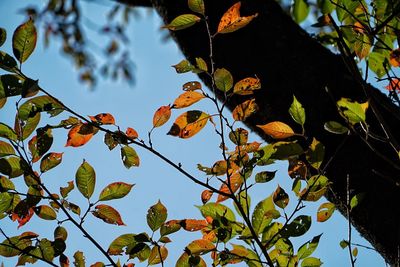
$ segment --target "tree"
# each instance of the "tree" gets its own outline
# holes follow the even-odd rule
[[[349,212],[349,194],[367,193],[364,199],[350,215],[356,226],[367,229],[364,233],[367,237],[386,258],[389,262],[395,262],[399,237],[386,229],[398,230],[398,217],[396,211],[393,220],[385,220],[387,227],[382,228],[382,216],[396,210],[395,204],[398,199],[395,177],[397,156],[388,144],[395,146],[393,136],[397,137],[394,126],[396,121],[397,107],[359,79],[355,72],[349,72],[346,68],[355,67],[349,62],[343,64],[338,56],[333,55],[311,39],[286,16],[275,2],[252,1],[243,3],[242,11],[244,15],[258,14],[257,18],[244,29],[222,37],[218,36],[214,37],[214,50],[213,57],[215,66],[227,68],[236,79],[256,75],[262,82],[262,90],[256,92],[256,102],[260,109],[245,122],[271,142],[271,137],[253,126],[273,121],[280,121],[290,124],[291,120],[287,111],[293,100],[294,94],[307,112],[307,122],[304,127],[306,132],[321,141],[325,146],[328,161],[327,175],[332,183],[332,194],[327,196],[345,213]],[[382,148],[373,141],[363,139],[373,150],[360,141],[363,137],[357,127],[352,128],[353,134],[348,137],[338,137],[324,131],[322,126],[329,120],[341,121],[345,126],[350,117],[340,118],[335,101],[343,97],[347,97],[362,103],[369,99],[369,104],[373,112],[367,114],[367,121],[371,131],[378,134],[382,131],[380,123],[387,130],[389,142],[383,142]],[[195,62],[196,57],[209,58],[209,39],[206,32],[196,24],[194,27],[176,33],[176,38],[191,61]],[[208,1],[206,5],[210,28],[215,29],[223,12],[229,8],[233,2],[221,4]],[[163,14],[169,14],[165,18],[167,24],[176,17],[188,11],[186,5],[160,2],[154,3]],[[243,96],[231,98],[226,102],[232,109],[243,101]],[[376,180],[370,173],[379,174],[384,177],[388,177],[388,181]],[[365,163],[365,158],[360,158],[359,151],[368,158],[367,165],[356,164],[358,160]],[[342,112],[350,110],[349,103],[344,103]],[[312,139],[300,140],[307,148]],[[203,74],[204,82],[211,84],[210,78]],[[248,68],[244,68],[249,58],[254,59]],[[336,76],[332,78],[332,67],[336,70]],[[248,42],[256,36],[258,42]],[[266,36],[274,36],[273,43]],[[260,28],[269,29],[260,34]],[[280,36],[276,31],[288,33]],[[370,190],[372,183],[376,192]],[[381,202],[375,201],[385,195]],[[303,48],[308,53],[302,55]],[[376,97],[380,102],[374,103]],[[237,47],[242,48],[239,54]],[[218,93],[222,99],[224,94]],[[284,78],[290,74],[290,79]],[[393,160],[388,159],[392,155]],[[393,172],[388,171],[394,168]]]

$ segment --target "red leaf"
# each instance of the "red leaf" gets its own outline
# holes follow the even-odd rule
[[[138,134],[136,130],[130,127],[128,127],[125,133],[126,133],[126,135],[130,138],[134,139],[138,138]]]

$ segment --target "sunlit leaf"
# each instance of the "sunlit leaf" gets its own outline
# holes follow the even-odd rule
[[[195,70],[195,66],[194,66],[187,60],[182,60],[177,64],[172,66],[176,71],[178,73],[184,73],[189,72]]]
[[[89,118],[94,122],[98,122],[96,123],[107,125],[111,125],[115,124],[115,120],[113,116],[109,113],[101,113],[94,116],[89,116]]]
[[[15,151],[13,147],[8,143],[0,140],[0,157],[8,156],[11,155],[15,155]]]
[[[196,68],[195,73],[199,73],[203,71],[206,72],[208,71],[208,67],[207,64],[204,59],[203,59],[199,57],[198,57],[194,60],[196,60],[196,64],[197,70]]]
[[[289,201],[289,197],[285,190],[278,185],[277,189],[274,191],[273,196],[273,200],[275,204],[276,205],[281,208],[283,209],[288,205]]]
[[[306,154],[307,161],[311,164],[310,165],[316,169],[319,169],[324,159],[325,151],[325,146],[317,140],[314,137],[313,140]]]
[[[351,100],[347,98],[341,98],[337,103],[342,115],[343,116],[348,120],[350,124],[354,124],[362,122],[365,122],[366,118],[366,111],[369,105],[368,102],[360,103]]]
[[[140,164],[140,159],[135,150],[131,147],[126,145],[121,148],[121,156],[124,166],[128,169],[132,167],[138,167]]]
[[[230,90],[232,88],[233,84],[233,78],[231,74],[227,69],[223,68],[220,68],[215,70],[214,75],[215,86],[220,90],[224,92],[226,92]]]
[[[292,13],[293,19],[294,17],[295,22],[300,23],[306,19],[310,10],[310,8],[308,4],[305,0],[294,0],[294,3],[291,11]]]
[[[123,253],[123,249],[131,244],[136,242],[134,234],[124,234],[122,235],[121,235],[112,241],[107,251],[109,255],[120,255]]]
[[[192,26],[201,20],[201,18],[193,14],[184,14],[180,15],[174,19],[168,24],[163,27],[173,31],[175,31],[185,29]]]
[[[228,194],[228,196],[226,195],[219,194],[217,199],[217,203],[220,202],[221,202],[229,198],[229,195],[234,194],[240,188],[244,181],[244,180],[241,175],[240,172],[233,173],[221,186],[218,191]]]
[[[84,160],[82,164],[79,167],[76,173],[75,178],[76,176],[76,181],[75,181],[79,191],[80,191],[83,196],[89,199],[92,195],[94,191],[96,180],[96,175],[95,171],[91,165]]]
[[[11,206],[13,201],[13,197],[12,194],[5,192],[0,192],[0,213],[7,212]]]
[[[165,261],[168,255],[168,251],[166,247],[162,246],[161,247],[157,246],[154,246],[151,250],[148,260],[148,265],[155,265]]]
[[[95,133],[97,133],[98,129],[89,124],[83,123],[81,123],[71,128],[68,134],[68,137],[67,142],[65,146],[69,146],[76,147],[82,146],[89,142]]]
[[[186,249],[192,254],[196,255],[208,253],[216,248],[214,244],[211,242],[207,240],[201,239],[197,240],[195,240],[186,246]]]
[[[63,153],[47,153],[42,159],[40,165],[40,169],[42,173],[46,172],[51,169],[55,167],[61,163]]]
[[[171,220],[162,224],[160,228],[160,232],[161,236],[164,236],[178,231],[182,228],[181,224],[181,220]]]
[[[24,172],[24,171],[21,165],[21,159],[18,157],[9,157],[7,158],[1,158],[0,161],[0,173],[1,173],[10,177],[8,178],[13,178],[21,176]]]
[[[34,116],[29,118],[25,121],[21,123],[21,122],[18,117],[18,115],[16,115],[14,127],[15,131],[19,137],[20,136],[24,140],[27,138],[36,130],[41,118],[41,115],[42,114],[38,113]]]
[[[318,267],[322,265],[323,263],[320,259],[312,257],[308,257],[310,258],[306,258],[302,261],[301,266],[302,267]]]
[[[166,123],[169,119],[171,115],[171,108],[168,104],[168,106],[161,106],[155,113],[153,117],[153,127],[159,127]]]
[[[41,205],[36,207],[35,206],[34,210],[37,216],[41,218],[41,219],[48,220],[55,220],[57,217],[57,215],[55,211],[50,207],[45,205]]]
[[[73,256],[74,258],[74,266],[77,267],[85,267],[85,258],[83,252],[80,251],[76,251]]]
[[[300,194],[300,195],[304,200],[309,201],[317,201],[324,195],[327,190],[330,183],[327,177],[322,175],[313,175],[307,182],[307,188],[304,189]]]
[[[19,107],[18,114],[19,118],[24,121],[36,115],[36,113],[42,112],[46,112],[48,113],[53,117],[59,114],[64,110],[62,104],[57,101],[49,96],[45,95],[43,96],[39,96],[32,98],[28,100]]]
[[[275,122],[271,122],[264,125],[257,125],[257,127],[261,128],[264,132],[272,137],[272,138],[277,139],[284,139],[292,136],[295,135],[295,134],[291,127],[288,125],[282,122],[278,121],[273,121]]]
[[[194,91],[186,91],[177,98],[174,102],[172,106],[174,108],[178,108],[176,109],[188,107],[204,98],[205,96],[201,93]]]
[[[272,223],[265,227],[265,228],[262,234],[262,241],[264,245],[265,243],[266,248],[270,248],[275,245],[275,244],[281,237],[281,233],[283,226],[284,225],[278,222],[272,222]]]
[[[160,228],[162,224],[166,221],[167,217],[167,210],[165,206],[160,202],[162,201],[158,201],[156,204],[150,207],[147,213],[147,223],[151,230],[155,231]]]
[[[205,11],[205,6],[203,0],[188,0],[188,5],[190,9],[194,12],[204,15]]]
[[[201,111],[196,110],[192,110],[184,113],[179,116],[175,121],[173,125],[167,134],[178,137],[186,139],[191,137],[198,133],[200,130],[204,128],[210,117],[209,115]]]
[[[57,226],[54,231],[54,239],[62,239],[60,240],[66,241],[68,236],[68,232],[67,231],[64,227],[61,226]]]
[[[253,15],[249,16],[243,17],[240,16],[240,12],[241,2],[237,2],[225,12],[220,21],[218,26],[217,33],[228,33],[233,32],[241,28],[242,28],[251,22],[258,15],[257,13]]]
[[[289,112],[294,121],[302,126],[304,125],[306,118],[306,116],[305,111],[302,105],[297,99],[294,95],[293,97],[293,101],[289,109]]]
[[[93,215],[98,218],[103,220],[105,222],[111,224],[119,225],[120,226],[125,225],[122,220],[121,216],[118,211],[113,208],[110,206],[102,204],[95,206],[95,210],[91,212]]]
[[[125,133],[126,133],[127,137],[134,139],[137,139],[138,138],[138,134],[136,130],[130,127],[128,127]]]
[[[236,197],[238,200],[240,207],[241,205],[241,209],[240,210],[239,206],[235,203],[234,202],[234,206],[238,214],[240,214],[243,218],[243,216],[240,211],[242,208],[243,211],[247,217],[250,210],[251,204],[251,199],[249,194],[244,190],[245,191],[240,191],[236,196]]]
[[[322,235],[321,233],[320,235],[313,237],[313,239],[303,244],[298,250],[297,257],[298,255],[299,259],[303,259],[310,256],[315,250],[318,246],[320,238]]]
[[[239,145],[243,145],[247,144],[248,138],[248,131],[242,128],[238,128],[233,131],[229,133],[229,138],[234,144]]]
[[[134,186],[133,184],[129,184],[122,182],[114,182],[105,187],[101,192],[99,197],[99,201],[106,201],[115,199],[119,199],[125,197],[130,192],[132,187]]]
[[[200,257],[195,255],[190,255],[186,252],[184,252],[179,258],[176,263],[175,267],[206,267],[207,265],[204,260]]]
[[[4,176],[0,176],[0,191],[2,192],[10,190],[15,190],[15,186],[13,182],[11,180]]]
[[[254,210],[251,218],[253,227],[256,232],[257,233],[261,233],[268,224],[272,221],[273,217],[273,212],[275,208],[273,201],[272,196],[269,197],[259,202],[256,206]]]
[[[14,32],[12,40],[13,49],[13,53],[20,63],[25,62],[35,49],[37,38],[37,33],[32,19],[29,19],[28,21],[20,25]]]
[[[254,93],[254,89],[255,90],[261,89],[261,83],[259,79],[257,78],[248,77],[248,78],[243,79],[236,83],[233,90],[233,93],[240,95],[249,95]]]
[[[214,203],[210,202],[202,206],[197,206],[202,214],[203,217],[205,218],[209,216],[213,219],[215,219],[222,216],[231,221],[235,221],[235,216],[232,210],[226,206],[222,204],[218,203]]]
[[[395,49],[390,52],[390,61],[389,59],[390,64],[394,67],[399,67],[400,65],[400,49]]]
[[[12,128],[7,125],[3,123],[0,123],[0,137],[2,137],[11,140],[16,141],[18,138],[16,134]]]
[[[10,237],[2,242],[0,246],[0,255],[7,258],[14,257],[20,254],[22,249],[23,250],[32,244],[31,240],[27,238],[24,238],[24,236],[30,235],[31,232],[25,232],[20,235],[21,236],[16,236]],[[12,247],[13,244],[16,248]]]
[[[202,203],[205,204],[210,200],[213,194],[214,193],[210,190],[204,190],[203,192],[202,190],[201,197]]]
[[[332,215],[335,210],[335,206],[333,203],[327,202],[320,205],[317,212],[317,221],[320,222],[324,222],[328,220]]]
[[[351,198],[350,203],[350,208],[351,210],[357,207],[364,198],[366,193],[359,193],[355,195]]]
[[[235,121],[243,121],[253,114],[258,111],[259,108],[254,98],[245,101],[242,103],[236,106],[232,112],[232,115]]]

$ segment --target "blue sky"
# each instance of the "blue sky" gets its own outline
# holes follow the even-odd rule
[[[44,49],[40,31],[37,49],[23,67],[24,72],[32,78],[39,79],[41,86],[60,99],[68,106],[83,115],[93,115],[103,112],[109,112],[115,116],[117,124],[123,129],[131,127],[137,130],[141,138],[147,140],[147,132],[152,128],[152,119],[154,112],[158,107],[172,103],[176,96],[180,94],[182,84],[198,78],[192,74],[177,75],[171,66],[184,58],[173,41],[163,42],[160,30],[161,23],[157,15],[143,11],[140,19],[133,20],[128,31],[131,57],[136,66],[135,70],[136,84],[132,88],[123,83],[100,82],[93,92],[77,81],[77,73],[71,62],[60,54],[58,43],[52,40],[50,48]],[[60,130],[54,132],[55,143],[50,151],[64,152],[63,163],[42,178],[57,193],[59,186],[66,186],[67,181],[74,180],[76,170],[84,158],[96,169],[97,181],[94,197],[108,184],[117,181],[136,184],[130,194],[124,200],[117,200],[107,203],[119,210],[126,225],[120,227],[106,224],[90,215],[85,222],[86,229],[106,248],[113,239],[121,234],[150,231],[146,224],[146,210],[160,199],[168,209],[168,219],[201,218],[200,213],[193,205],[201,205],[200,194],[203,189],[193,183],[156,157],[139,148],[136,149],[141,159],[141,167],[126,170],[121,161],[118,149],[110,152],[102,142],[103,136],[99,133],[86,146],[79,148],[64,147],[66,140],[66,131]],[[180,162],[184,168],[201,179],[206,179],[196,168],[196,164],[211,165],[220,158],[219,141],[210,125],[206,126],[203,131],[191,139],[183,140],[166,135],[171,123],[154,131],[152,139],[155,148],[176,162]],[[321,258],[325,266],[349,266],[349,258],[347,250],[342,250],[339,245],[340,240],[347,238],[347,222],[337,211],[331,220],[325,223],[316,223],[316,210],[321,202],[307,205],[305,212],[313,216],[313,224],[309,232],[294,243],[297,247],[314,236],[323,233],[319,246],[314,255]],[[0,4],[0,10],[7,10],[8,16],[4,16],[0,26],[7,29],[9,38],[2,48],[10,53],[12,31],[26,19],[18,12],[20,8],[37,1],[20,1],[2,0]],[[104,259],[89,242],[70,224],[64,224],[70,234],[67,242],[69,258],[77,250],[83,250],[88,264]],[[290,191],[291,182],[287,174],[286,164],[282,162],[264,170],[279,170],[273,182],[261,185],[252,193],[253,206],[273,192],[278,184]],[[199,233],[181,232],[171,236],[173,243],[168,244],[169,256],[166,266],[172,266],[189,241],[200,238]],[[101,1],[102,5],[81,1],[83,13],[92,20],[101,23],[110,3],[106,1]],[[41,220],[34,216],[29,224],[19,230],[24,231],[31,230],[51,239],[55,223]],[[384,266],[383,259],[371,250],[360,248],[356,266]],[[14,98],[9,100],[5,108],[0,111],[0,120],[12,125],[15,112]],[[1,227],[5,229],[10,236],[17,234],[17,225],[6,218],[1,221]],[[70,196],[70,200],[83,205],[87,204],[76,189]],[[89,30],[91,41],[100,45],[105,44],[104,37],[95,34]],[[209,113],[215,113],[211,104],[201,103],[194,107]],[[14,259],[0,258],[0,262],[4,262],[6,267],[15,265]],[[367,243],[354,232],[354,242],[367,245]],[[24,184],[20,177],[13,180],[16,184]],[[261,141],[257,136],[252,135],[250,139]],[[175,110],[171,122],[180,112]]]

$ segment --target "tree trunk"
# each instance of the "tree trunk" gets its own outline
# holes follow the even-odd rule
[[[394,137],[399,137],[399,110],[390,100],[376,89],[356,79],[341,58],[322,46],[291,20],[274,0],[248,0],[242,2],[241,12],[243,16],[258,13],[258,17],[253,20],[248,26],[233,33],[216,36],[214,40],[214,60],[216,67],[224,67],[232,73],[235,81],[254,75],[261,79],[262,89],[256,92],[256,101],[261,110],[246,120],[246,124],[267,141],[271,141],[256,125],[278,120],[285,122],[292,126],[299,132],[289,116],[288,109],[295,95],[305,108],[307,116],[305,128],[307,136],[314,137],[326,146],[325,164],[331,159],[326,174],[332,183],[331,189],[326,197],[346,216],[347,177],[349,177],[349,193],[353,195],[362,192],[366,193],[364,200],[351,213],[351,222],[358,230],[391,265],[399,265],[400,221],[400,173],[398,154],[384,142],[368,139],[369,147],[359,135],[335,135],[324,130],[324,123],[333,120],[347,124],[339,115],[335,102],[344,96],[356,101],[370,101],[370,107],[366,118],[372,132],[383,135],[381,126],[374,113],[370,111],[372,105],[381,115],[387,128]],[[188,59],[192,60],[196,57],[209,58],[209,44],[204,24],[199,23],[192,27],[172,34]],[[181,14],[192,13],[187,7],[187,0],[151,0],[166,23]],[[237,0],[207,0],[205,4],[212,32],[215,32],[221,16]],[[228,105],[231,109],[243,101],[243,97],[230,99]],[[200,76],[206,84],[210,86],[210,81],[204,76]]]

